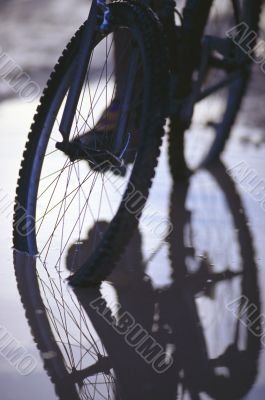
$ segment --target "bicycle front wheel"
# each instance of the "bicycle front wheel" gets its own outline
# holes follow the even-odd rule
[[[107,276],[117,261],[137,224],[148,195],[157,162],[163,131],[163,116],[161,111],[165,94],[167,71],[160,44],[161,40],[160,29],[150,12],[135,3],[118,2],[110,5],[111,17],[111,31],[103,35],[98,26],[93,34],[93,48],[91,52],[86,75],[74,120],[69,143],[73,143],[87,132],[91,132],[92,139],[87,154],[67,154],[67,151],[58,150],[58,143],[62,141],[59,126],[64,109],[67,95],[74,72],[78,49],[83,28],[78,31],[59,60],[45,90],[32,125],[22,162],[18,183],[14,222],[14,248],[31,254],[38,254],[41,262],[49,267],[54,266],[66,277],[69,272],[64,264],[69,248],[75,245],[75,253],[72,259],[71,272],[76,272],[78,268],[82,267],[72,280],[73,284],[85,285],[99,283]],[[126,120],[122,122],[124,128],[121,136],[120,151],[115,153],[112,146],[117,134],[115,126],[111,134],[105,129],[102,135],[104,148],[99,148],[97,140],[93,141],[100,117],[103,124],[108,122],[110,110],[117,98],[117,91],[127,93],[129,84],[132,88],[130,96],[114,110],[118,121],[122,119],[126,109]],[[116,34],[126,37],[126,43],[116,56],[114,68],[114,39]],[[89,238],[90,245],[85,252],[81,252],[81,244]],[[115,71],[119,71],[119,64],[125,69],[123,76],[115,77]],[[132,62],[134,63],[133,86],[131,82]],[[119,90],[116,86],[119,78]]]

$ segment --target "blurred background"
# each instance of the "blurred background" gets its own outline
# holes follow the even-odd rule
[[[61,0],[0,0],[0,45],[5,52],[31,76],[31,78],[37,81],[43,86],[59,56],[66,44],[74,33],[85,19],[89,10],[89,1],[85,0],[76,1],[72,0],[65,1]],[[7,85],[0,81],[0,100],[10,97],[14,94]]]

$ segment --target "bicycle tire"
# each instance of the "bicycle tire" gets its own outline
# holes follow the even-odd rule
[[[164,54],[162,45],[161,28],[150,10],[134,2],[115,2],[110,5],[112,26],[126,26],[133,31],[141,44],[142,54],[145,64],[145,85],[143,123],[143,132],[130,178],[117,212],[105,234],[94,252],[75,275],[69,278],[72,285],[97,285],[109,274],[117,262],[137,225],[153,179],[160,152],[160,146],[162,142],[164,119],[163,109],[165,104],[168,72],[167,65],[167,58]],[[80,40],[83,28],[82,26],[68,45],[53,72],[41,99],[29,134],[20,169],[16,193],[14,218],[13,241],[15,249],[32,254],[37,254],[35,223],[36,211],[35,206],[42,165],[46,150],[41,149],[41,142],[47,122],[54,111],[53,102],[61,96],[61,86],[72,65]],[[132,184],[136,193],[141,193],[141,200],[140,211],[135,215],[127,211],[126,199],[130,198]],[[26,221],[22,234],[18,228],[21,220]],[[32,190],[36,192],[35,199],[32,195]]]

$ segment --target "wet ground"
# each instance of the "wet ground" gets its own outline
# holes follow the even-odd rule
[[[165,140],[149,202],[154,210],[159,212],[159,219],[169,221],[173,229],[171,234],[161,239],[143,223],[135,234],[116,270],[101,289],[70,289],[64,279],[68,275],[57,271],[49,276],[39,261],[12,250],[12,208],[20,161],[36,102],[28,104],[16,98],[5,84],[0,85],[3,100],[0,104],[0,123],[2,143],[0,150],[1,183],[0,188],[1,255],[0,350],[0,375],[1,399],[94,399],[112,398],[137,399],[239,399],[262,400],[265,394],[264,310],[265,298],[265,255],[264,244],[265,222],[265,188],[258,193],[255,188],[264,178],[265,165],[264,76],[256,66],[247,98],[221,162],[209,169],[196,171],[188,181],[173,185],[167,162],[167,144]],[[26,11],[33,2],[24,0],[18,8],[16,1],[10,1],[14,24],[1,19],[1,34],[12,56],[43,85],[50,68],[67,38],[82,19],[81,8],[68,19],[74,3],[69,1],[63,8],[58,1],[58,11],[54,16],[56,24],[50,18],[45,2],[34,2],[34,11],[29,24],[42,22],[35,42],[23,24],[16,27],[16,35],[9,35],[20,19],[24,4]],[[144,348],[136,350],[137,334],[150,336],[149,340],[167,352],[166,363],[154,362],[159,353],[144,354]],[[124,312],[136,336],[126,337],[123,324]],[[66,264],[67,272],[71,268],[75,247],[69,248]],[[14,348],[23,347],[23,362],[18,363]],[[90,245],[88,237],[84,237],[81,244],[82,252]],[[249,177],[243,180],[241,167],[252,172]],[[115,329],[109,325],[115,315]],[[7,6],[4,1],[1,5],[3,14]],[[49,36],[57,40],[50,46]],[[42,52],[37,46],[42,39]],[[201,129],[199,120],[194,130]],[[23,49],[15,43],[24,42]],[[201,114],[209,110],[205,106]],[[171,357],[175,363],[170,367]]]

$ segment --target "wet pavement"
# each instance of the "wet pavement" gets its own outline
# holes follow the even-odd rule
[[[149,200],[153,210],[159,210],[159,218],[170,222],[173,232],[161,239],[143,223],[136,232],[118,266],[101,289],[71,289],[64,280],[72,268],[75,245],[69,246],[65,271],[48,273],[40,261],[12,250],[12,208],[21,155],[37,102],[27,104],[21,99],[11,99],[11,92],[1,97],[10,99],[0,103],[0,123],[2,143],[0,150],[1,183],[0,188],[0,220],[2,231],[0,239],[1,258],[0,347],[0,375],[1,399],[91,399],[195,399],[262,400],[265,395],[265,334],[264,330],[265,278],[265,251],[264,244],[265,222],[265,191],[257,192],[254,187],[264,180],[265,152],[264,136],[264,77],[257,67],[248,95],[221,162],[209,169],[196,171],[188,181],[173,184],[168,167],[166,139]],[[38,78],[38,82],[42,85],[51,64],[57,56],[58,47],[73,30],[71,24],[51,50],[46,49],[49,60],[46,65],[36,56],[28,67],[25,58],[11,45],[15,57]],[[83,237],[80,250],[85,253],[90,244],[89,237]],[[13,354],[17,346],[23,353],[23,361],[18,363],[19,354]],[[250,178],[242,179],[242,167],[251,172]],[[142,344],[148,339],[154,348],[149,351]],[[81,14],[74,15],[72,25],[78,24]],[[65,19],[73,4],[65,10]],[[131,335],[127,335],[126,326],[131,328]],[[39,13],[44,9],[39,1]]]

